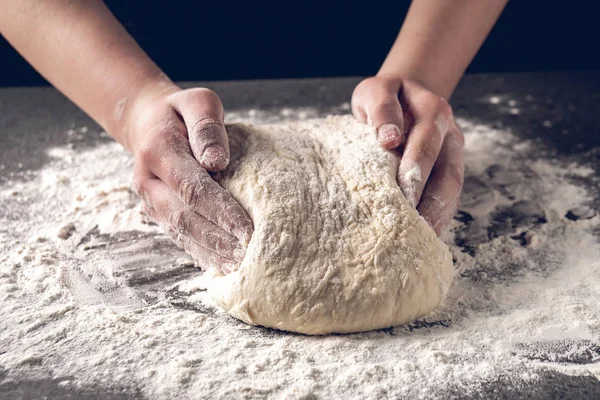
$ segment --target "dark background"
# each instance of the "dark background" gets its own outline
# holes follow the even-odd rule
[[[173,80],[226,80],[272,78],[288,78],[372,75],[376,72],[395,38],[408,8],[410,1],[377,1],[307,0],[300,2],[277,1],[207,0],[152,1],[148,0],[108,0],[107,4],[151,57]],[[592,2],[515,1],[511,1],[467,72],[502,72],[564,70],[600,68],[597,15],[591,8]],[[0,39],[0,86],[27,86],[47,84],[10,46],[4,39]]]

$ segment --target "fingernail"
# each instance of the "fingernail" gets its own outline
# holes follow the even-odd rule
[[[206,168],[213,169],[222,169],[226,167],[229,161],[225,151],[221,146],[214,144],[207,147],[204,151],[200,161]]]
[[[239,240],[243,247],[247,247],[248,246],[251,239],[252,233],[252,232],[247,229],[243,228],[234,228],[233,231],[234,236]]]
[[[235,248],[233,252],[233,257],[235,261],[241,262],[244,260],[246,252],[243,248]]]
[[[252,235],[252,234],[248,232],[244,232],[241,241],[242,245],[246,247],[249,245]]]
[[[377,138],[380,143],[387,146],[396,147],[400,146],[402,144],[404,137],[397,125],[391,124],[385,124],[380,126],[377,132]]]

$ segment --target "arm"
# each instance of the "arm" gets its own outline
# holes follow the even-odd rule
[[[205,265],[213,265],[229,272],[243,259],[245,246],[252,232],[252,222],[240,205],[208,174],[223,170],[229,162],[229,146],[224,124],[223,108],[217,94],[203,88],[182,90],[167,78],[129,35],[100,0],[0,0],[0,32],[48,80],[92,117],[135,156],[134,188],[145,204],[145,211],[172,234],[176,241]]]
[[[402,156],[397,176],[398,183],[407,199],[431,225],[438,234],[448,226],[458,206],[464,176],[463,153],[464,137],[453,116],[452,110],[447,101],[464,72],[499,16],[508,0],[413,0],[406,19],[392,48],[377,75],[361,82],[356,88],[352,97],[352,111],[356,118],[375,127],[380,145],[387,149],[400,148]]]
[[[153,62],[148,57],[113,16],[102,1],[96,0],[0,0],[2,11],[0,15],[0,27],[2,35],[50,82],[81,108],[121,143],[126,145],[127,139],[124,133],[124,118],[136,99],[145,91],[176,91],[177,89]]]
[[[413,0],[405,21],[395,42],[377,76],[399,77],[415,81],[447,100],[499,17],[508,0]]]

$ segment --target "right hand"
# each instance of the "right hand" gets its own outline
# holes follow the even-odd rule
[[[135,156],[134,189],[143,202],[145,212],[171,234],[176,243],[182,247],[202,265],[216,267],[224,273],[235,271],[245,256],[245,251],[253,231],[252,221],[245,211],[224,188],[214,181],[209,172],[223,171],[229,163],[229,147],[227,134],[224,125],[224,113],[222,104],[218,96],[207,88],[196,88],[183,90],[173,85],[150,94],[146,93],[137,100],[128,114],[125,131],[126,143]]]
[[[399,186],[408,201],[423,217],[439,236],[448,227],[457,210],[464,179],[464,167],[463,158],[464,136],[454,119],[453,112],[447,101],[418,82],[398,77],[375,76],[364,80],[356,87],[352,97],[353,114],[361,122],[370,124],[377,129],[377,138],[380,145],[387,150],[397,149],[401,155],[397,178]]]

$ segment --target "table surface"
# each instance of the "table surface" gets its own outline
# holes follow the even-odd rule
[[[598,176],[600,166],[600,71],[497,74],[467,75],[462,81],[451,101],[456,116],[472,121],[510,129],[519,137],[533,140],[546,157],[589,164]],[[70,102],[52,88],[0,88],[0,189],[6,181],[30,179],[31,171],[41,170],[49,161],[47,148],[68,145],[70,139],[64,132],[75,126],[89,126],[89,132],[78,140],[77,145],[81,150],[111,141],[106,135],[100,135],[102,130]],[[220,96],[227,112],[252,108],[265,111],[309,107],[316,108],[316,117],[340,110],[339,105],[349,101],[353,89],[360,78],[330,78],[301,80],[182,83],[184,86],[204,86],[215,90]],[[598,398],[600,394],[600,384],[596,379],[553,372],[543,377],[534,385],[524,386],[517,380],[498,381],[482,387],[479,395],[484,398],[511,398],[517,393],[535,398],[547,398],[562,395],[573,398],[580,394]],[[68,395],[50,381],[28,381],[24,379],[22,383],[0,384],[0,391],[8,390],[59,397]],[[600,191],[590,178],[587,182],[596,199],[596,209],[600,209]],[[0,209],[0,217],[7,217],[9,211]],[[78,395],[92,395],[97,387]],[[519,99],[518,103],[512,104],[505,99]],[[500,104],[489,99],[494,96],[501,100]],[[4,372],[0,367],[0,383]]]
[[[598,110],[600,103],[600,71],[582,71],[577,72],[489,74],[466,75],[460,83],[451,101],[456,115],[474,121],[511,128],[518,135],[526,139],[535,139],[564,156],[575,156],[579,159],[589,160],[597,172],[599,159],[597,147],[600,143],[600,114]],[[86,115],[53,88],[5,88],[0,90],[0,136],[2,143],[0,150],[0,159],[6,168],[0,172],[0,180],[11,172],[17,173],[21,170],[40,169],[47,161],[47,156],[44,152],[48,147],[67,144],[64,132],[74,125],[92,126],[91,132],[80,142],[81,146],[92,146],[107,139],[102,140],[92,133],[102,132]],[[208,87],[216,91],[222,99],[226,111],[230,111],[250,108],[268,110],[279,108],[316,107],[321,115],[327,115],[332,108],[349,101],[353,89],[361,78],[328,78],[324,79],[273,80],[182,83],[184,87],[193,86]],[[523,99],[528,103],[526,107],[519,108],[519,114],[513,114],[510,107],[501,107],[488,101],[490,96]],[[552,126],[542,130],[539,123],[552,120]],[[41,128],[46,134],[44,138],[37,137]]]

